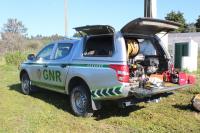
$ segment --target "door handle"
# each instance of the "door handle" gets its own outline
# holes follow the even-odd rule
[[[46,64],[44,64],[43,67],[47,68],[49,66]]]
[[[64,64],[59,65],[63,68],[64,68],[68,65]]]

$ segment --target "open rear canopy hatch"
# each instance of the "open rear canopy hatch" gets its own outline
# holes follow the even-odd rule
[[[134,20],[125,25],[121,30],[122,33],[125,34],[135,34],[150,35],[154,35],[162,31],[166,31],[167,32],[175,30],[179,28],[180,24],[175,22],[164,20],[148,18],[138,18]]]
[[[126,34],[133,34],[150,35],[154,35],[162,31],[166,31],[167,32],[175,30],[179,28],[180,26],[180,24],[175,22],[164,20],[149,18],[138,18],[134,20],[125,25],[121,30],[121,33]],[[88,26],[78,27],[74,28],[77,32],[83,35],[98,35],[109,34],[113,34],[115,33],[115,29],[112,27],[108,25],[86,25]]]
[[[108,25],[87,25],[89,26],[78,27],[74,28],[77,32],[83,35],[97,35],[110,34],[114,34],[115,30],[114,28]]]

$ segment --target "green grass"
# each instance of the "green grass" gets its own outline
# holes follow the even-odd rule
[[[41,133],[78,132],[121,132],[159,132],[200,132],[200,114],[192,109],[191,104],[191,100],[194,95],[191,90],[180,90],[175,92],[174,94],[164,98],[158,103],[140,103],[135,106],[124,109],[120,109],[113,105],[107,105],[101,110],[95,113],[95,116],[91,118],[80,118],[72,115],[69,106],[69,98],[65,95],[48,91],[42,90],[29,96],[23,95],[20,90],[20,86],[18,76],[19,72],[15,66],[0,65],[0,74],[1,78],[0,83],[0,133],[32,133],[37,132]],[[197,90],[200,89],[198,85]]]

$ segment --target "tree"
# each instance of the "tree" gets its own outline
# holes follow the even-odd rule
[[[87,34],[81,31],[79,32],[74,33],[73,37],[81,37],[87,35]]]
[[[196,28],[195,23],[190,23],[188,24],[187,25],[185,31],[186,32],[196,32]]]
[[[52,41],[60,40],[64,38],[63,36],[56,34],[52,35],[49,37]]]
[[[9,32],[10,33],[15,33],[23,35],[27,32],[27,28],[23,25],[21,21],[19,21],[15,18],[16,19],[8,19],[7,23],[3,25],[2,31],[5,33]]]
[[[181,25],[181,27],[176,31],[179,32],[185,32],[186,25],[186,21],[182,12],[178,11],[179,12],[171,11],[170,14],[169,12],[165,18],[167,20],[168,20],[180,23]]]
[[[197,18],[195,25],[196,27],[196,31],[199,32],[200,32],[200,16],[198,16],[198,20]]]
[[[27,30],[27,28],[23,25],[21,21],[19,21],[16,19],[8,19],[7,23],[3,25],[1,36],[1,37],[6,48],[6,50],[22,50],[24,47],[24,42]]]

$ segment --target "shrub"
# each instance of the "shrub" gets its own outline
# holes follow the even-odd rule
[[[26,47],[27,49],[38,50],[40,47],[41,49],[42,44],[41,41],[35,40],[30,40],[26,42]]]
[[[27,54],[26,54],[22,52],[17,51],[13,52],[9,52],[5,54],[5,58],[6,64],[10,64],[18,66],[24,61],[26,60]]]

